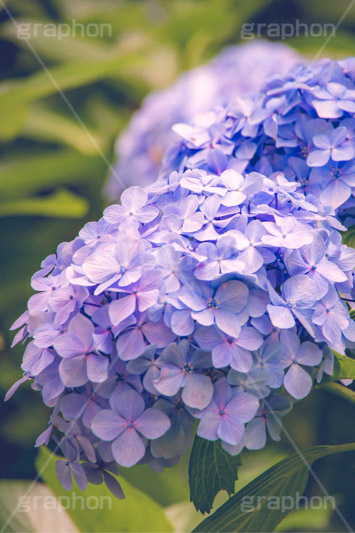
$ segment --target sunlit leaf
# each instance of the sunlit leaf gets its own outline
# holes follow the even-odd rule
[[[69,492],[63,489],[56,476],[55,469],[55,463],[58,458],[47,449],[42,447],[39,452],[36,462],[36,466],[38,473],[56,495],[58,497],[68,496],[72,498],[79,497],[83,504],[68,508],[68,513],[80,531],[85,532],[89,531],[102,533],[109,532],[169,532],[173,530],[163,508],[147,495],[132,486],[120,475],[118,479],[126,496],[124,500],[120,500],[111,495],[105,485],[89,485],[85,492],[80,491],[75,484],[73,489]],[[95,501],[99,505],[94,505]]]
[[[79,531],[63,507],[49,488],[40,482],[9,480],[2,480],[0,483],[0,528],[7,533],[58,533],[59,531],[67,533],[76,533]]]
[[[6,216],[23,215],[36,215],[50,217],[81,218],[86,214],[88,207],[87,201],[83,198],[74,194],[66,190],[60,190],[52,194],[41,197],[28,198],[10,201],[4,203],[0,203],[0,217]]]
[[[106,164],[103,160],[100,155],[93,157],[87,157],[68,149],[43,151],[39,154],[24,154],[18,153],[17,157],[11,156],[0,161],[0,192],[2,201],[6,198],[19,198],[42,190],[47,189],[60,185],[71,185],[90,180],[94,176],[104,176],[107,171]]]

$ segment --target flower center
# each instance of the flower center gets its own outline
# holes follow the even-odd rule
[[[208,302],[208,307],[213,309],[217,309],[220,304],[220,303],[215,297],[211,297]]]

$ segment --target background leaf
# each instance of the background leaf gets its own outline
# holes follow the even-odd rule
[[[347,231],[343,233],[342,238],[343,243],[350,247],[355,248],[355,225],[353,226],[351,226]]]
[[[0,480],[0,528],[7,533],[56,533],[59,531],[67,533],[76,533],[79,531],[67,513],[56,498],[52,491],[46,485],[37,482],[10,480]]]
[[[322,380],[320,385],[329,382],[336,381],[344,379],[355,379],[355,360],[345,355],[338,354],[338,353],[333,351],[334,355],[334,370],[332,376],[325,376]]]
[[[51,217],[81,218],[86,214],[88,207],[87,201],[83,198],[73,193],[66,190],[59,190],[52,194],[41,197],[29,198],[0,203],[0,217],[6,216],[23,215],[35,215]]]
[[[220,532],[224,531],[233,532],[253,532],[260,533],[273,531],[290,510],[270,509],[268,504],[269,498],[277,498],[280,503],[280,498],[287,496],[296,501],[298,495],[303,495],[309,475],[309,468],[315,460],[329,455],[346,451],[355,450],[355,443],[343,445],[333,446],[317,446],[302,452],[302,456],[295,454],[275,465],[247,485],[195,528],[193,532]]]
[[[190,499],[194,504],[196,509],[204,513],[210,511],[213,505],[214,498],[220,490],[226,490],[230,496],[235,492],[234,486],[237,478],[238,480],[237,469],[241,464],[239,456],[232,456],[222,448],[220,441],[211,441],[195,436],[190,458],[189,468]]]
[[[55,468],[55,462],[59,457],[53,454],[43,446],[39,451],[36,461],[36,468],[40,476],[57,496],[70,496],[74,494],[73,499],[79,496],[84,505],[76,505],[74,510],[70,505],[67,511],[80,531],[85,532],[89,531],[102,533],[111,532],[171,532],[173,529],[167,517],[163,508],[147,495],[133,487],[120,475],[119,480],[126,498],[122,500],[117,499],[109,492],[105,485],[89,485],[84,493],[74,484],[72,491],[65,491],[57,479]],[[94,508],[93,502],[101,502],[98,509]]]

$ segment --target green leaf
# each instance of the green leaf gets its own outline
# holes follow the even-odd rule
[[[17,157],[12,156],[7,158],[2,158],[0,165],[0,195],[2,201],[6,198],[18,198],[57,186],[66,184],[71,185],[86,181],[90,178],[102,175],[107,171],[106,164],[99,155],[92,157],[87,157],[68,149],[60,149],[62,150],[43,151],[39,154],[29,154],[17,153]]]
[[[71,61],[51,68],[46,71],[42,70],[20,81],[14,80],[6,80],[0,84],[0,115],[7,118],[0,123],[0,139],[10,139],[20,133],[25,123],[27,106],[33,101],[61,92],[86,85],[111,76],[115,79],[127,76],[127,67],[131,68],[134,63],[138,64],[143,61],[136,52],[123,55],[103,61],[79,62]]]
[[[320,386],[325,383],[336,381],[343,379],[355,379],[355,360],[345,355],[342,355],[332,350],[334,354],[334,370],[332,376],[324,376],[321,382]]]
[[[75,526],[66,511],[49,488],[45,485],[37,482],[14,480],[0,480],[0,528],[7,533],[40,532],[44,532],[48,533],[61,531],[67,533],[75,533],[79,531]]]
[[[28,114],[28,107],[26,104],[18,103],[17,107],[7,106],[2,107],[1,112],[0,137],[0,141],[7,141],[12,139],[17,136],[18,132],[22,130],[26,122]]]
[[[213,505],[214,498],[220,490],[226,490],[230,496],[235,492],[234,486],[237,477],[237,467],[241,465],[239,456],[232,456],[222,448],[220,441],[209,441],[196,436],[194,441],[190,458],[189,469],[190,499],[194,504],[196,509],[204,513],[210,511]]]
[[[83,128],[73,116],[69,117],[54,111],[42,105],[32,105],[22,135],[45,142],[58,142],[72,147],[85,155],[96,155],[101,151],[107,151],[103,138],[89,127]]]
[[[52,194],[42,197],[28,198],[0,203],[0,217],[6,216],[23,215],[36,215],[50,217],[81,218],[87,213],[88,208],[88,204],[86,200],[66,190],[60,190]]]
[[[350,247],[355,248],[355,225],[352,225],[347,231],[343,233],[342,238],[343,244],[345,244]]]
[[[251,482],[230,499],[209,517],[204,520],[195,528],[193,532],[219,532],[223,531],[234,532],[272,532],[290,510],[280,509],[281,497],[290,497],[289,501],[297,502],[298,496],[303,495],[308,479],[311,466],[315,460],[336,453],[355,450],[355,443],[336,446],[319,446],[308,449],[300,454],[295,454],[283,460],[266,471]]]
[[[47,448],[42,447],[39,452],[36,461],[37,472],[58,498],[66,496],[72,501],[79,500],[84,503],[74,506],[68,506],[68,513],[80,531],[100,532],[169,532],[173,530],[163,508],[147,495],[131,486],[125,479],[120,476],[119,481],[126,497],[124,500],[120,500],[111,495],[105,485],[94,485],[90,484],[84,492],[77,488],[75,482],[72,491],[64,490],[58,480],[55,471],[55,463],[58,457],[50,452]],[[95,502],[100,504],[95,506]]]

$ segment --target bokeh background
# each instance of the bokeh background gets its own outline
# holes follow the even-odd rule
[[[183,71],[206,62],[226,45],[241,42],[241,25],[247,22],[262,23],[337,23],[346,14],[333,37],[326,45],[321,55],[336,58],[353,55],[355,12],[354,2],[339,0],[197,0],[11,0],[5,10],[2,0],[0,4],[0,312],[0,409],[1,429],[0,452],[0,479],[32,479],[36,476],[34,461],[37,450],[32,446],[37,436],[46,426],[48,413],[39,396],[26,383],[6,405],[1,401],[9,386],[21,376],[20,367],[23,348],[10,349],[13,334],[8,330],[13,321],[22,313],[31,294],[30,278],[44,257],[55,251],[57,244],[73,239],[85,222],[97,219],[106,203],[100,191],[115,160],[114,147],[116,138],[147,93],[169,86]],[[296,405],[285,421],[288,432],[301,449],[312,445],[344,443],[355,440],[354,407],[324,391],[315,389],[307,399]],[[329,493],[337,498],[339,508],[351,526],[355,528],[355,466],[352,454],[341,454],[319,461],[315,466],[315,472]],[[165,506],[189,500],[186,473],[186,460],[181,465],[159,478],[144,467],[135,467],[124,473],[133,484],[143,489]],[[40,29],[28,39],[19,36],[19,23],[70,23],[73,19],[79,23],[111,23],[112,36],[49,38]],[[284,531],[346,531],[337,513],[323,510],[289,516],[280,529]],[[272,443],[263,451],[246,454],[242,460],[244,481],[295,450],[284,436],[279,444]],[[325,37],[296,37],[285,41],[312,60],[324,44]],[[323,495],[320,485],[311,477],[307,490],[307,495]],[[42,68],[47,67],[57,86]]]

